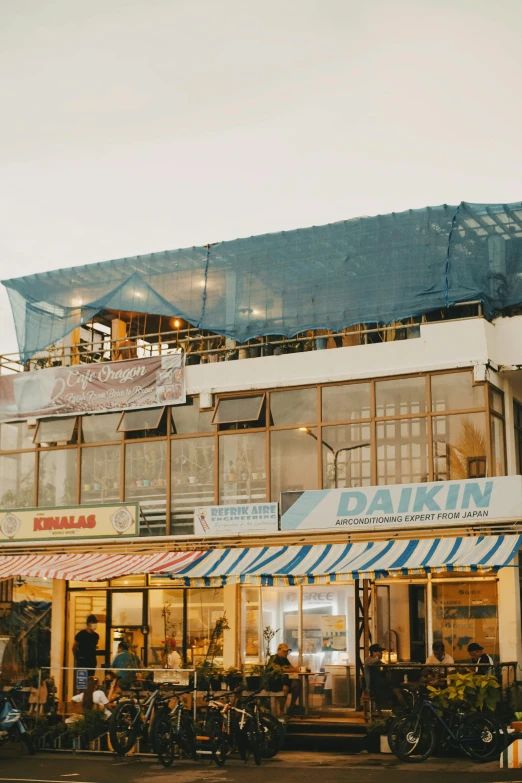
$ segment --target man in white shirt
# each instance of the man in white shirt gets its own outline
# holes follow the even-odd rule
[[[451,656],[445,652],[445,646],[443,642],[439,640],[435,640],[432,646],[432,654],[427,658],[426,663],[428,665],[438,665],[436,664],[449,665],[454,664],[454,660],[452,656]]]

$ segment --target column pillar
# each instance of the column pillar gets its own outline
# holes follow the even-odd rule
[[[239,608],[238,603],[239,589],[239,585],[234,584],[230,585],[225,585],[223,589],[224,593],[224,609],[230,630],[224,631],[223,664],[225,669],[234,666],[238,666],[239,662],[238,650],[239,646],[238,638],[239,630]]]
[[[66,584],[65,580],[57,579],[53,579],[52,604],[51,627],[51,652],[50,656],[51,674],[54,679],[57,689],[57,694],[60,701],[63,699],[63,671],[59,668],[64,666],[65,654],[66,599]]]
[[[518,554],[512,564],[500,570],[498,576],[498,609],[500,662],[517,661],[520,666],[522,662],[522,639],[519,574],[519,568],[513,566],[518,564]]]

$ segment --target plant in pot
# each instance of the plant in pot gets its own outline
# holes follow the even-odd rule
[[[255,665],[250,668],[248,673],[245,678],[246,683],[246,687],[248,691],[256,691],[260,690],[261,686],[262,678],[262,667],[259,665]]]
[[[230,667],[224,671],[224,678],[228,688],[231,690],[235,690],[241,687],[243,682],[243,676],[241,671],[235,667]]]
[[[490,674],[478,674],[471,672],[457,672],[447,676],[447,686],[443,688],[428,686],[430,698],[435,705],[447,709],[453,706],[460,706],[471,712],[487,710],[494,711],[501,698],[501,687],[496,677]]]
[[[275,630],[268,626],[263,630],[263,635],[265,650],[265,663],[262,681],[263,686],[266,690],[273,691],[277,691],[281,690],[283,683],[283,674],[281,668],[274,664],[271,649],[271,644],[279,629]]]

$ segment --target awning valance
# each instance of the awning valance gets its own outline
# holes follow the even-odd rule
[[[187,565],[177,565],[169,570],[172,579],[179,583],[196,586],[214,586],[235,583],[270,585],[323,584],[342,580],[383,578],[389,575],[401,575],[467,571],[471,572],[494,571],[511,562],[522,543],[522,536],[493,535],[489,536],[362,542],[339,544],[216,549],[202,553],[200,557]]]
[[[47,555],[43,554],[12,556],[0,556],[0,580],[16,576],[29,576],[80,581],[98,581],[132,574],[163,573],[168,570],[186,566],[201,556],[202,552],[189,552],[159,553],[144,555],[112,554],[98,552],[94,553],[52,554]]]

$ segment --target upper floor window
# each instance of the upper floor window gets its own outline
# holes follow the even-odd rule
[[[48,446],[60,444],[77,443],[77,417],[63,417],[65,418],[43,419],[39,421],[38,428],[34,438],[35,443]]]
[[[260,427],[265,426],[264,407],[266,395],[262,393],[263,394],[240,397],[220,398],[217,405],[212,421],[213,424],[218,424],[223,429],[242,429]]]

